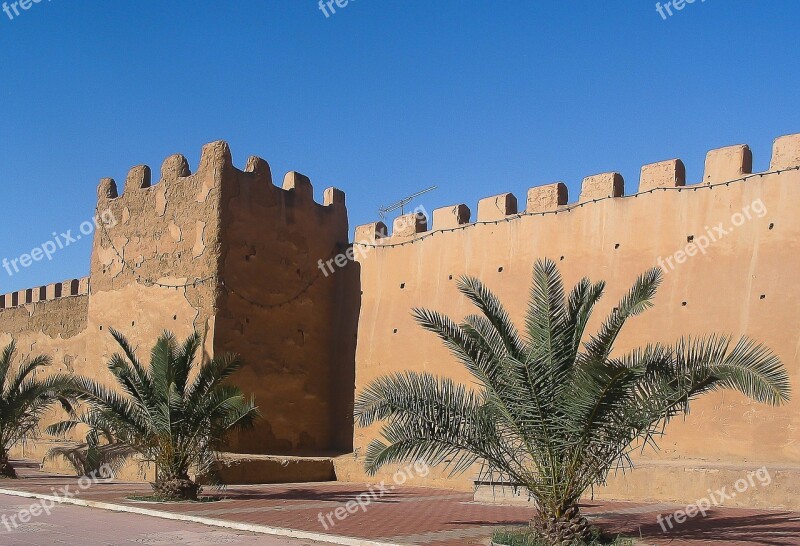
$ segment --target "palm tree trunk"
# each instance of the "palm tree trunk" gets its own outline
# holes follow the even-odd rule
[[[549,513],[545,510],[540,510],[539,514],[531,521],[530,525],[536,532],[555,546],[571,546],[588,542],[591,538],[591,526],[588,520],[581,514],[578,506],[573,506],[562,512],[560,516],[555,513]]]
[[[172,473],[158,473],[155,482],[151,483],[155,497],[161,500],[170,501],[197,501],[201,486],[190,479],[188,475],[176,475]]]
[[[8,453],[5,449],[0,449],[0,477],[11,478],[16,478],[18,477],[15,470],[9,461]]]

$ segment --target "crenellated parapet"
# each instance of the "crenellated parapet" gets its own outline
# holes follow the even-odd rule
[[[224,230],[239,217],[247,216],[253,230],[264,229],[275,218],[291,223],[309,214],[315,216],[319,229],[326,229],[326,218],[333,214],[346,223],[345,194],[337,188],[326,188],[322,203],[315,202],[313,187],[308,177],[293,171],[286,174],[281,185],[274,185],[269,163],[262,158],[250,156],[242,171],[234,166],[230,149],[225,141],[215,141],[202,147],[198,166],[193,173],[186,157],[180,154],[170,155],[162,163],[158,180],[154,180],[149,165],[136,165],[128,171],[123,189],[111,178],[101,179],[98,189],[97,213],[114,220],[104,223],[96,233],[92,262],[92,278],[98,291],[115,289],[134,280],[148,286],[175,287],[182,288],[210,281],[217,273],[219,254],[223,249]]]
[[[38,303],[51,301],[70,297],[85,296],[89,294],[89,278],[86,277],[78,279],[70,279],[65,281],[22,290],[6,294],[0,295],[0,309],[9,309]]]
[[[703,176],[699,182],[687,186],[686,170],[682,159],[672,159],[645,165],[641,169],[638,191],[634,194],[625,197],[623,176],[616,172],[601,173],[583,178],[579,199],[569,204],[567,187],[562,181],[528,189],[525,210],[518,210],[518,198],[510,192],[481,199],[478,204],[476,220],[471,221],[469,208],[465,203],[436,209],[432,214],[432,226],[428,225],[427,218],[416,218],[411,230],[408,215],[396,219],[391,234],[381,222],[356,227],[355,244],[390,246],[424,238],[435,232],[464,229],[471,225],[490,224],[514,220],[525,216],[555,214],[602,201],[623,199],[657,191],[693,189],[737,182],[745,183],[751,178],[800,168],[800,133],[778,137],[774,142],[769,172],[752,173],[753,161],[752,151],[748,145],[735,145],[712,150],[707,153]],[[401,229],[396,229],[399,221]]]
[[[323,203],[316,203],[313,198],[313,187],[309,178],[295,171],[288,172],[284,177],[281,186],[274,185],[270,165],[266,160],[256,156],[249,157],[243,170],[239,170],[233,165],[231,152],[227,143],[223,141],[216,141],[203,146],[197,170],[193,174],[185,156],[180,154],[171,155],[163,161],[160,171],[160,179],[153,183],[151,167],[144,165],[138,165],[131,168],[126,178],[123,192],[113,178],[102,178],[98,188],[98,209],[112,202],[123,204],[129,199],[134,200],[141,196],[140,189],[151,193],[165,186],[175,187],[177,196],[186,197],[185,193],[177,185],[182,183],[188,186],[194,181],[202,179],[220,183],[225,173],[234,172],[260,185],[264,190],[291,200],[292,204],[312,204],[323,207],[339,205],[344,205],[345,195],[343,191],[332,187],[325,189]],[[197,195],[188,194],[199,202],[203,202],[210,192],[205,184]]]

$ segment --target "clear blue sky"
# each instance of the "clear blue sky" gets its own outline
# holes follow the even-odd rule
[[[240,168],[251,153],[268,159],[276,176],[295,169],[311,177],[319,200],[323,188],[334,185],[346,191],[352,227],[376,219],[378,207],[434,183],[440,188],[421,202],[428,209],[465,201],[473,210],[481,197],[512,190],[522,200],[528,187],[559,180],[567,183],[574,201],[583,176],[616,169],[624,175],[628,193],[636,190],[640,165],[677,156],[685,161],[690,182],[699,181],[707,149],[746,142],[754,149],[755,170],[766,170],[773,137],[800,131],[799,1],[696,0],[664,21],[651,1],[642,1],[356,0],[327,19],[314,0],[220,1],[156,1],[42,0],[11,20],[0,11],[1,88],[0,113],[0,183],[2,187],[1,257],[14,258],[45,242],[54,231],[74,230],[93,213],[97,181],[108,175],[122,182],[130,166],[147,162],[156,172],[165,156],[183,152],[195,168],[202,143],[225,138]],[[87,274],[91,243],[86,239],[10,277],[0,268],[0,293]]]

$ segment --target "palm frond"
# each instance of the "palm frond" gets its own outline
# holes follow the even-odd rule
[[[652,300],[663,278],[663,272],[658,268],[653,268],[641,275],[604,322],[598,334],[592,337],[586,345],[586,352],[595,360],[603,360],[609,357],[615,341],[627,319],[637,315],[652,307]]]
[[[4,383],[0,392],[0,461],[7,460],[9,449],[16,443],[38,437],[40,433],[39,424],[44,414],[59,402],[66,411],[71,411],[77,399],[77,387],[73,376],[62,374],[54,374],[43,377],[36,372],[50,364],[50,357],[43,355],[35,356],[24,361],[13,371],[13,363],[16,353],[16,345],[14,340],[4,348],[0,357],[0,372]]]

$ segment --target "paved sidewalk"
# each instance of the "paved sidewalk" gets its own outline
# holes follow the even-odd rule
[[[0,544],[7,546],[74,545],[89,546],[118,546],[144,544],[170,546],[176,544],[194,545],[223,544],[233,544],[271,546],[318,546],[322,543],[266,536],[258,534],[210,527],[200,524],[166,520],[152,517],[98,510],[65,504],[54,506],[48,515],[43,514],[26,523],[12,523],[12,517],[31,507],[34,500],[0,494],[0,517],[6,516],[5,522],[0,524]]]
[[[77,498],[232,522],[291,529],[405,545],[464,546],[487,544],[492,531],[499,526],[524,525],[531,515],[529,508],[478,504],[473,502],[471,494],[444,490],[404,487],[394,489],[340,521],[335,516],[337,509],[343,515],[347,503],[369,490],[366,484],[337,483],[237,486],[211,494],[223,499],[216,502],[169,504],[145,503],[126,499],[130,495],[150,494],[146,483],[97,483],[79,493]],[[663,546],[692,546],[722,544],[734,546],[779,546],[800,545],[800,514],[788,512],[732,509],[712,509],[706,518],[697,517],[685,523],[668,535],[664,534],[656,521],[656,515],[672,513],[679,506],[612,502],[585,504],[586,514],[616,531],[641,538],[641,544]],[[0,488],[47,494],[66,485],[78,490],[77,479],[24,470],[22,480],[0,480]],[[104,525],[104,532],[115,535],[118,529],[135,529],[142,518],[156,522],[156,518],[131,514],[108,514],[117,518]],[[91,521],[99,517],[100,510],[75,506],[74,510],[92,511]],[[36,523],[50,523],[48,516],[39,516]],[[296,544],[290,540],[279,538],[275,544]],[[18,504],[29,506],[32,501],[20,499]],[[0,533],[0,543],[6,544],[5,537]]]

